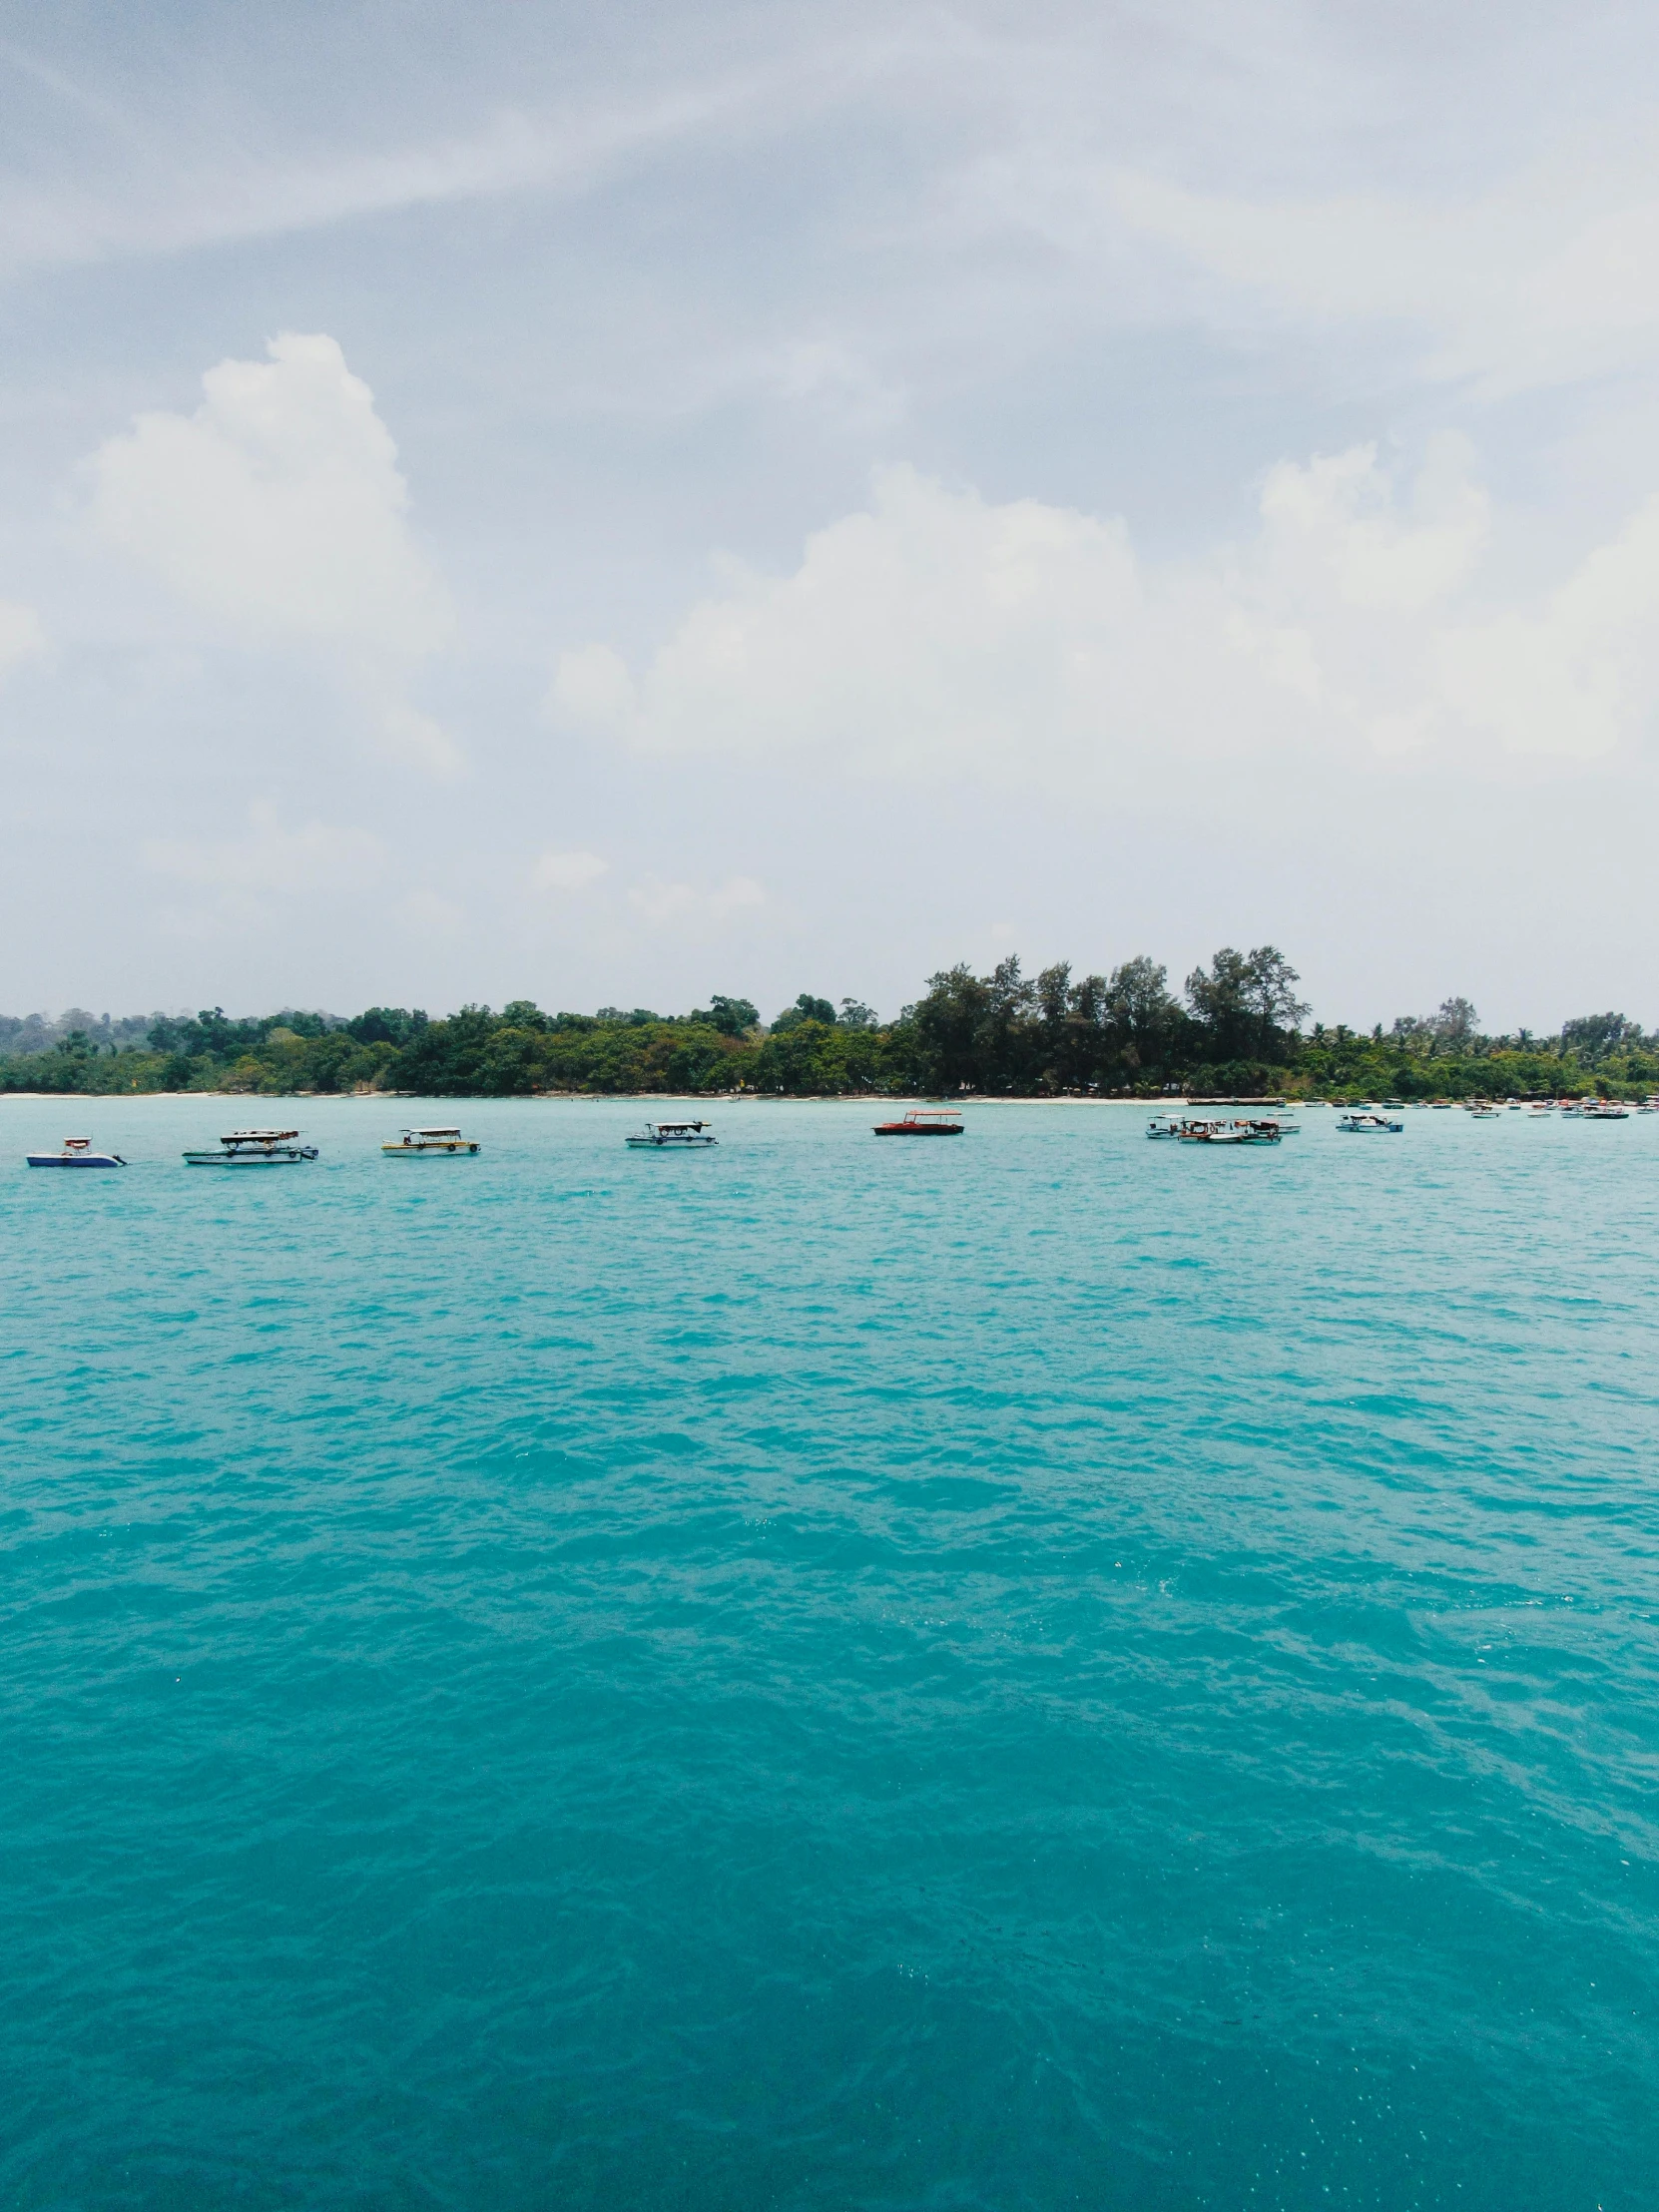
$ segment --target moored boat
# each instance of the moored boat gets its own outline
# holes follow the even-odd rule
[[[186,1164],[192,1166],[261,1167],[311,1162],[318,1156],[316,1147],[297,1143],[299,1131],[291,1130],[244,1130],[224,1134],[219,1147],[188,1150],[182,1155]]]
[[[429,1127],[404,1130],[400,1141],[383,1143],[382,1155],[402,1158],[474,1156],[479,1154],[481,1147],[478,1141],[465,1138],[457,1127]]]
[[[1402,1133],[1404,1126],[1403,1121],[1390,1119],[1380,1113],[1364,1109],[1354,1109],[1340,1114],[1336,1127],[1341,1133]]]
[[[698,1149],[714,1146],[718,1141],[706,1123],[700,1121],[646,1124],[641,1131],[628,1135],[625,1140],[627,1147],[637,1149]]]
[[[99,1169],[122,1168],[127,1164],[121,1156],[92,1151],[90,1138],[66,1138],[59,1153],[32,1153],[25,1155],[29,1168],[78,1168]]]
[[[963,1133],[963,1125],[959,1109],[909,1109],[900,1120],[874,1126],[873,1133],[882,1136],[955,1136]]]

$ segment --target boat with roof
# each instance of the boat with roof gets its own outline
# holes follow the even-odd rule
[[[958,1136],[964,1132],[960,1109],[923,1109],[911,1108],[898,1120],[873,1126],[873,1133],[879,1136]]]
[[[482,1148],[478,1141],[465,1138],[458,1127],[427,1127],[403,1130],[400,1141],[386,1142],[380,1147],[384,1156],[405,1158],[477,1156]]]
[[[192,1166],[258,1167],[297,1164],[314,1161],[318,1156],[316,1147],[298,1143],[298,1130],[237,1130],[221,1137],[220,1147],[188,1150],[182,1155],[186,1164]]]
[[[73,1137],[64,1139],[60,1152],[55,1153],[32,1153],[25,1155],[29,1168],[68,1168],[101,1169],[124,1168],[127,1164],[121,1156],[93,1151],[90,1138]]]
[[[1358,1108],[1342,1112],[1335,1127],[1342,1133],[1402,1133],[1404,1126],[1403,1121],[1389,1118],[1379,1112],[1363,1108]]]
[[[700,1149],[715,1146],[718,1140],[706,1122],[698,1121],[646,1123],[641,1131],[627,1135],[625,1143],[631,1149]]]

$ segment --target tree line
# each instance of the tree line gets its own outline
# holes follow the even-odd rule
[[[371,1091],[445,1097],[588,1093],[925,1094],[1155,1096],[1174,1091],[1398,1098],[1639,1093],[1659,1083],[1659,1038],[1618,1012],[1577,1017],[1551,1036],[1483,1034],[1467,998],[1447,998],[1435,1013],[1363,1030],[1312,1023],[1296,969],[1276,946],[1223,948],[1172,991],[1166,967],[1141,954],[1104,973],[1077,974],[1063,961],[1028,976],[1012,954],[981,975],[964,962],[930,976],[924,994],[885,1023],[862,1001],[803,994],[767,1024],[752,1000],[724,993],[678,1016],[642,1008],[550,1013],[528,998],[431,1017],[423,1010],[374,1006],[351,1018],[295,1010],[238,1019],[218,1007],[195,1014],[48,1023],[43,1016],[0,1017],[0,1089],[77,1093],[185,1091],[277,1095]]]

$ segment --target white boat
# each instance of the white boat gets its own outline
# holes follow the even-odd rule
[[[1152,1139],[1175,1138],[1181,1134],[1183,1125],[1182,1118],[1168,1113],[1153,1116],[1147,1126],[1147,1136]]]
[[[707,1124],[701,1121],[646,1123],[641,1131],[628,1135],[625,1140],[627,1147],[639,1149],[696,1149],[714,1146],[718,1141]]]
[[[400,1141],[383,1143],[382,1155],[395,1157],[477,1156],[481,1149],[480,1142],[465,1138],[457,1127],[429,1127],[404,1130]]]
[[[26,1155],[29,1168],[74,1168],[105,1169],[125,1167],[126,1163],[121,1156],[94,1152],[88,1138],[66,1138],[59,1153],[33,1153]]]
[[[188,1166],[262,1167],[309,1162],[317,1158],[317,1147],[297,1144],[298,1130],[244,1130],[228,1133],[222,1137],[220,1147],[186,1151],[183,1157]]]
[[[1629,1109],[1617,1101],[1609,1099],[1596,1099],[1585,1103],[1578,1118],[1596,1121],[1617,1121],[1630,1118]]]
[[[1364,1109],[1354,1109],[1341,1114],[1336,1125],[1340,1133],[1401,1133],[1404,1126],[1402,1121],[1389,1119],[1382,1114]]]

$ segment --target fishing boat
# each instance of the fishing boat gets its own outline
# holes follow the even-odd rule
[[[1401,1133],[1404,1126],[1402,1120],[1392,1120],[1380,1113],[1364,1109],[1354,1109],[1341,1114],[1336,1125],[1340,1133]]]
[[[963,1125],[959,1109],[911,1109],[899,1120],[873,1126],[873,1132],[879,1136],[956,1136],[963,1133]]]
[[[696,1149],[714,1146],[719,1141],[703,1121],[646,1123],[641,1131],[628,1135],[625,1140],[627,1147],[637,1149]]]
[[[384,1143],[381,1148],[383,1156],[407,1158],[449,1156],[477,1156],[481,1149],[479,1141],[466,1139],[457,1127],[429,1127],[403,1130],[400,1141]]]
[[[263,1167],[314,1161],[318,1156],[316,1147],[297,1143],[299,1131],[290,1130],[244,1130],[224,1134],[218,1148],[187,1150],[183,1155],[186,1164],[192,1166]]]
[[[1261,1141],[1250,1134],[1248,1125],[1224,1120],[1193,1117],[1183,1122],[1176,1134],[1182,1142],[1212,1145],[1230,1145]]]
[[[127,1164],[121,1156],[92,1151],[90,1139],[73,1137],[64,1139],[61,1151],[57,1153],[29,1153],[26,1157],[29,1168],[76,1168],[99,1169],[122,1168]]]

